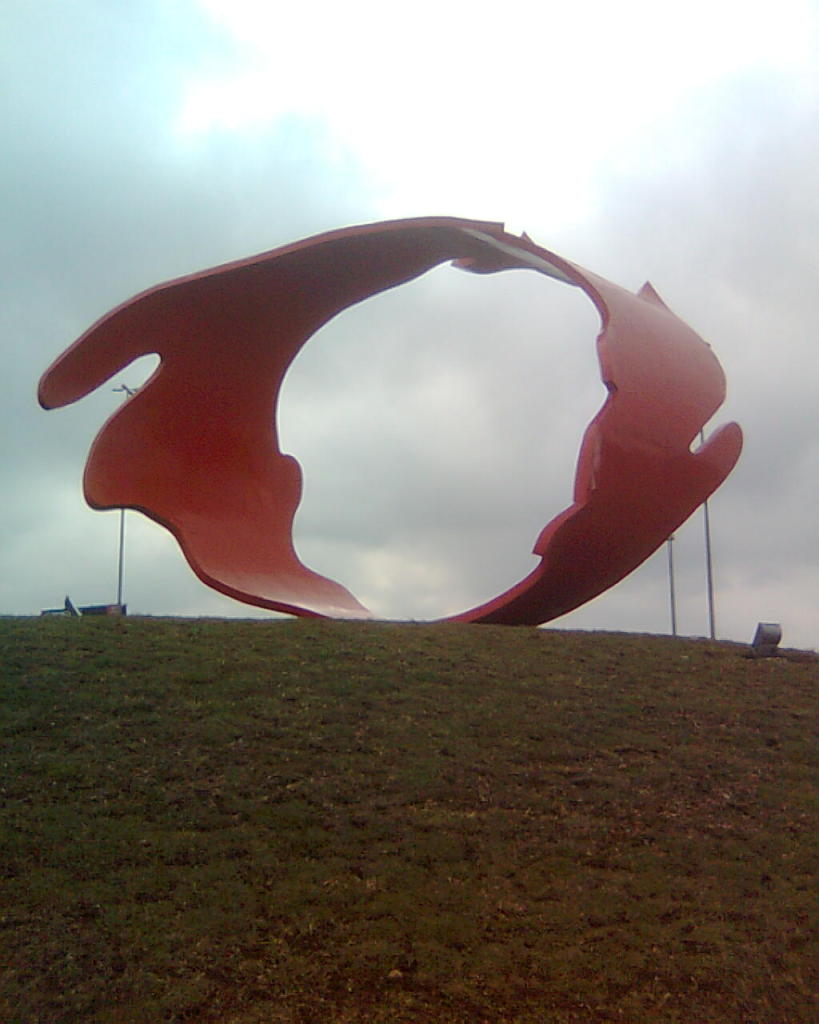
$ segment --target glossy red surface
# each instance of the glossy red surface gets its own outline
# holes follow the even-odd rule
[[[533,549],[542,559],[536,569],[508,591],[453,618],[463,621],[537,625],[572,610],[613,585],[639,565],[723,482],[739,456],[743,439],[736,423],[721,428],[694,454],[689,447],[725,398],[724,375],[710,347],[668,309],[648,284],[635,295],[492,223],[446,218],[431,218],[379,223],[335,231],[152,288],[105,315],[56,360],[40,381],[39,398],[43,408],[59,407],[83,397],[139,356],[157,352],[162,362],[150,380],[107,421],[92,446],[84,476],[85,497],[94,508],[127,507],[141,511],[173,532],[193,570],[207,585],[250,604],[300,615],[358,617],[370,614],[346,588],[302,565],[293,548],[292,523],[301,495],[301,470],[294,457],[281,453],[276,432],[276,408],[282,381],[293,358],[318,328],[348,306],[414,278],[446,260],[478,274],[525,267],[580,287],[596,305],[604,325],[597,346],[608,399],[587,429],[580,448],[573,503],[544,527]]]

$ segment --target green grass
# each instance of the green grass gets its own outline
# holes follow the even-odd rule
[[[5,1024],[216,1022],[220,1024],[583,1024],[615,1020],[633,1024],[808,1024],[816,1020],[817,715],[818,660],[809,656],[749,661],[738,646],[653,637],[445,625],[13,618],[0,620],[0,1019]]]

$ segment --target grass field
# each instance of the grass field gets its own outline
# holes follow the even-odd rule
[[[658,637],[473,626],[130,619],[0,619],[0,1020],[5,1024],[216,1022],[220,1024],[578,1024],[618,1020],[630,1024],[814,1024],[817,1015],[817,659],[808,655],[749,661],[738,646]]]

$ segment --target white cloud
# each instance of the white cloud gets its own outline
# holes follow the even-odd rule
[[[646,130],[672,116],[686,97],[752,70],[786,74],[794,87],[814,81],[819,13],[808,0],[785,0],[772,18],[770,5],[736,0],[664,4],[641,1],[584,4],[513,2],[499,8],[458,2],[426,2],[398,12],[374,3],[298,5],[285,9],[255,0],[201,0],[203,9],[243,47],[244,61],[220,74],[202,75],[191,80],[179,121],[191,133],[228,128],[241,131],[293,112],[322,119],[338,142],[353,149],[383,186],[382,211],[386,217],[407,209],[503,219],[527,228],[536,209],[555,227],[581,220],[595,201],[595,173],[619,148],[634,146]]]

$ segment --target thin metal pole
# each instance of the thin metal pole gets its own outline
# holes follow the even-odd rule
[[[117,605],[122,607],[123,591],[124,550],[125,524],[125,509],[121,507],[120,512],[119,547],[118,568]]]
[[[125,509],[121,507],[120,512],[119,541],[118,564],[117,607],[122,608],[123,600],[124,553],[125,525]],[[122,392],[130,399],[137,391],[124,384],[122,384],[112,390],[116,392]]]
[[[670,606],[672,634],[675,638],[677,634],[676,602],[675,589],[673,551],[674,535],[672,535],[667,542],[669,583],[670,595]]]
[[[706,566],[706,573],[707,595],[709,622],[709,634],[713,641],[716,637],[713,570],[710,522],[708,499],[703,502]],[[701,445],[705,443],[705,432],[701,429],[700,434]]]

